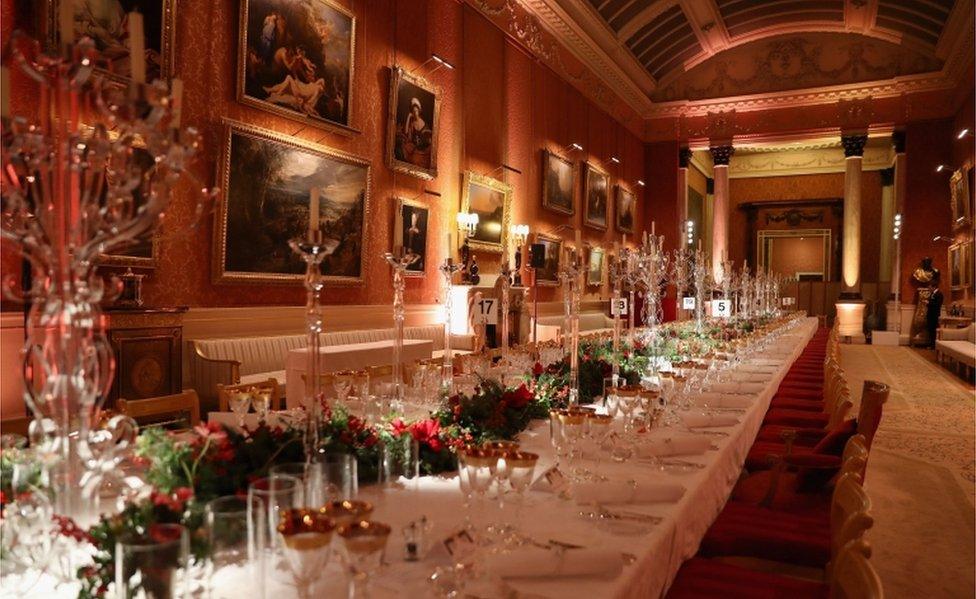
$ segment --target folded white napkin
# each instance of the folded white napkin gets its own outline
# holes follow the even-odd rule
[[[575,484],[572,489],[572,494],[578,504],[629,504],[665,502],[670,503],[678,501],[685,494],[685,488],[679,485],[656,483],[639,483],[635,485],[629,482],[608,482],[588,482]]]
[[[521,548],[511,552],[489,555],[486,560],[488,570],[503,578],[537,578],[561,576],[597,576],[616,577],[621,573],[623,566],[623,556],[619,550],[607,549],[570,549],[563,551],[558,551],[535,548]]]
[[[756,394],[762,392],[765,387],[764,383],[742,382],[719,382],[711,385],[709,390],[716,393],[739,394]]]
[[[743,372],[731,372],[731,380],[737,382],[766,382],[772,378],[772,373]]]
[[[704,454],[711,446],[711,439],[697,435],[675,435],[667,437],[658,438],[647,441],[639,447],[638,453],[641,457],[695,455]]]
[[[726,394],[714,392],[704,392],[695,397],[693,401],[695,405],[700,406],[729,408],[748,408],[753,404],[754,398],[750,396],[733,394]]]
[[[779,366],[783,364],[783,360],[779,359],[765,358],[754,358],[749,360],[749,363],[760,366]]]
[[[686,426],[690,428],[717,427],[733,426],[739,422],[738,418],[731,414],[714,414],[688,413],[683,416],[683,420]]]
[[[774,374],[777,370],[779,366],[746,363],[738,366],[738,370],[744,372]]]

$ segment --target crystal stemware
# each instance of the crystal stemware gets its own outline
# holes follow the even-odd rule
[[[271,391],[266,389],[256,389],[251,398],[252,406],[257,415],[259,424],[263,425],[267,423],[267,419],[268,415],[271,410]]]
[[[353,388],[355,382],[356,372],[352,370],[342,370],[334,373],[333,378],[333,386],[336,392],[337,401],[341,405],[345,405],[348,397]]]
[[[365,520],[343,525],[339,527],[338,532],[342,540],[349,566],[349,599],[364,599],[370,597],[369,588],[371,577],[380,568],[391,529],[389,525]]]
[[[479,506],[483,507],[488,492],[494,479],[491,469],[497,465],[497,453],[493,450],[488,450],[476,448],[467,448],[459,452],[459,465],[464,467],[467,480],[473,495],[477,497]]]
[[[265,511],[260,508],[260,499],[234,496],[224,496],[213,500],[207,504],[205,511],[205,524],[209,549],[208,572],[210,594],[215,597],[221,596],[221,589],[243,574],[248,583],[248,590],[258,597],[264,597],[264,535],[259,532],[265,530]],[[252,531],[248,519],[249,512],[256,518]]]
[[[319,579],[328,563],[331,555],[331,539],[336,524],[325,514],[324,510],[289,509],[283,511],[278,526],[278,532],[281,538],[281,543],[300,599],[312,598],[314,584]]]
[[[251,392],[242,390],[230,393],[228,400],[229,408],[237,417],[238,426],[243,429],[245,425],[245,416],[249,411],[251,403]]]
[[[527,452],[516,451],[509,453],[506,457],[506,462],[509,470],[508,479],[513,491],[517,496],[515,521],[517,529],[521,521],[521,515],[525,499],[525,493],[533,481],[537,462],[539,458],[538,454]]]
[[[178,524],[152,524],[144,531],[133,530],[119,537],[115,546],[115,584],[116,596],[120,598],[141,597],[160,599],[185,596],[187,579],[185,570],[188,563],[189,549],[189,536],[186,528]]]
[[[374,509],[374,505],[366,501],[356,500],[346,500],[344,501],[330,501],[323,506],[324,513],[338,526],[366,520],[369,520]]]

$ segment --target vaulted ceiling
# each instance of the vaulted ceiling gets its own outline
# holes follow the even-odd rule
[[[921,79],[946,87],[948,79],[960,79],[973,54],[973,0],[518,0],[554,32],[569,32],[565,43],[616,87],[622,97],[637,98],[645,115],[652,116],[663,105],[831,88],[871,82],[896,82],[908,79],[917,91]],[[878,93],[865,87],[865,94]]]

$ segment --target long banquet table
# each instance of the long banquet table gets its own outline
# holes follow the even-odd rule
[[[661,521],[647,532],[635,535],[612,534],[579,516],[581,508],[575,501],[541,491],[529,490],[518,524],[520,531],[538,543],[554,541],[595,549],[602,548],[629,554],[634,558],[617,577],[564,577],[506,580],[503,593],[479,592],[478,596],[585,598],[663,597],[683,561],[694,555],[705,533],[726,502],[772,398],[784,376],[816,330],[817,319],[807,318],[750,360],[765,359],[776,367],[735,426],[708,429],[725,431],[727,435],[710,435],[713,447],[703,455],[681,457],[704,466],[687,474],[662,471],[640,461],[616,463],[603,459],[598,472],[612,480],[680,484],[686,489],[681,499],[673,503],[627,504],[625,510],[661,517]],[[372,594],[375,598],[437,596],[428,580],[435,568],[451,562],[443,552],[432,551],[424,560],[404,562],[401,527],[425,515],[433,527],[428,538],[438,541],[460,528],[464,515],[457,477],[421,477],[415,486],[389,490],[373,499],[376,503],[373,519],[393,525],[387,552],[387,566],[373,579]],[[553,464],[554,454],[549,442],[548,422],[537,422],[519,437],[523,449],[540,454],[537,475]],[[215,574],[213,597],[239,598],[257,596],[243,571],[225,568]],[[345,597],[345,577],[335,559],[324,572],[314,595],[324,597]],[[297,595],[286,571],[278,570],[266,578],[265,596],[280,599]],[[492,500],[483,512],[473,514],[476,525],[501,519]],[[647,434],[653,438],[678,434],[671,428],[656,428]],[[509,501],[503,520],[511,524],[516,511]],[[44,584],[31,588],[32,596],[51,596],[40,591]],[[58,596],[70,596],[63,587]]]

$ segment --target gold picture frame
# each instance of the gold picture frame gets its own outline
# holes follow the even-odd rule
[[[280,102],[269,101],[275,94],[268,90],[262,82],[249,82],[249,64],[257,65],[259,61],[268,62],[267,48],[276,42],[267,43],[259,35],[256,47],[249,46],[249,27],[257,24],[250,23],[250,4],[261,2],[276,5],[296,4],[299,0],[240,0],[240,16],[238,31],[237,99],[240,103],[349,136],[361,132],[353,126],[354,108],[356,36],[357,16],[347,8],[331,0],[309,0],[348,19],[349,42],[345,50],[348,57],[348,72],[343,93],[334,77],[332,81],[333,90],[332,103],[341,105],[344,116],[340,118],[329,118],[319,113],[318,103],[325,95],[328,82],[321,76],[313,82],[298,81],[299,86],[311,86],[322,82],[315,103],[291,93],[293,100],[286,103],[287,89],[280,90]],[[299,55],[317,69],[327,65],[317,65],[306,56]],[[304,112],[297,107],[288,107],[287,103],[303,105]],[[279,13],[283,27],[287,27],[286,18]],[[285,85],[287,81],[283,80],[270,86]],[[267,98],[257,97],[262,92],[268,94]],[[273,10],[264,20],[277,13]],[[286,49],[282,44],[276,51]],[[321,74],[316,70],[312,76]],[[299,11],[292,11],[288,14],[294,14]]]
[[[587,264],[587,277],[586,281],[588,286],[601,286],[603,283],[603,278],[605,266],[605,249],[599,246],[590,246]]]
[[[616,191],[615,198],[615,226],[618,231],[626,233],[633,233],[636,220],[636,195],[630,190],[619,184],[615,186]]]
[[[547,149],[542,150],[542,199],[543,207],[554,212],[572,216],[575,211],[576,172],[574,163],[568,159]],[[569,178],[568,187],[558,184],[560,177],[565,176],[567,168]],[[554,199],[562,199],[562,202],[554,201]],[[568,199],[568,207],[564,201]]]
[[[953,291],[963,290],[972,286],[973,282],[973,251],[974,247],[972,241],[962,241],[950,245],[948,249],[948,264],[950,287]]]
[[[535,268],[535,284],[538,286],[548,286],[553,287],[559,285],[559,273],[563,249],[563,240],[557,237],[539,233],[535,233],[535,243],[545,246],[545,266],[540,268]]]
[[[461,212],[476,212],[480,218],[473,237],[468,238],[468,244],[472,249],[495,253],[501,253],[507,248],[510,222],[512,188],[506,183],[472,171],[465,171],[462,180]],[[500,207],[501,211],[500,221],[496,213]]]
[[[610,181],[609,173],[589,162],[585,162],[584,192],[582,201],[583,205],[583,225],[599,230],[606,231],[609,225]]]
[[[429,235],[429,227],[430,207],[414,200],[397,197],[395,201],[395,207],[392,248],[395,254],[404,244],[404,238],[407,231],[405,227],[406,219],[408,215],[412,217],[411,228],[417,227],[416,236],[413,240],[408,239],[409,249],[421,257],[416,262],[408,266],[404,272],[404,276],[411,277],[424,277],[426,269],[430,244]]]
[[[339,222],[361,210],[362,214],[359,231],[346,232],[334,247],[342,250],[346,257],[358,256],[357,260],[349,259],[338,263],[357,265],[358,274],[330,274],[330,257],[323,261],[324,284],[331,286],[358,285],[364,282],[366,265],[365,256],[372,210],[371,197],[371,164],[365,158],[260,128],[225,119],[225,131],[219,167],[219,179],[223,197],[218,205],[214,226],[213,279],[216,284],[230,283],[300,285],[304,280],[304,266],[288,246],[289,239],[303,236],[307,230],[308,215],[296,219],[285,210],[293,210],[294,196],[304,196],[304,189],[288,189],[286,180],[279,185],[277,194],[291,194],[290,202],[275,202],[267,188],[256,189],[254,183],[236,184],[232,179],[232,161],[235,139],[246,140],[251,144],[264,143],[279,147],[281,152],[297,152],[322,162],[312,173],[301,172],[300,183],[305,183],[324,166],[332,169],[331,176],[345,178],[334,185],[345,194],[354,193],[356,198],[350,203],[323,197],[320,212],[325,212],[325,234],[327,238],[330,214]],[[278,237],[271,240],[270,249],[292,269],[288,272],[228,268],[228,243],[230,202],[248,202],[247,193],[261,194],[261,224],[271,224],[263,216],[268,207],[283,206],[278,223],[293,224],[297,219],[302,226],[292,231],[286,226],[274,227]],[[251,151],[233,162],[238,171],[254,172],[253,165],[247,163],[257,152]],[[241,237],[257,252],[263,247],[254,231],[246,231]],[[261,181],[276,180],[272,177],[256,175]],[[342,204],[350,204],[345,213],[338,211]],[[294,164],[294,160],[281,159],[280,164]],[[362,180],[361,187],[352,187],[358,178]],[[278,178],[282,177],[280,172],[273,175]]]
[[[143,4],[159,4],[159,65],[158,72],[154,72],[154,64],[147,59],[146,77],[148,82],[157,79],[167,80],[175,76],[175,40],[177,0],[143,0]],[[76,27],[75,40],[79,39],[81,33],[85,33],[94,40],[98,49],[104,52],[108,47],[126,48],[124,37],[110,38],[111,28],[102,23],[96,28],[84,28],[82,32],[77,32],[78,16],[76,11],[75,18]],[[47,0],[46,13],[44,20],[47,40],[53,49],[60,46],[61,33],[59,27],[60,0]],[[99,67],[96,70],[110,80],[122,83],[130,81],[129,73],[118,73],[113,70]],[[156,13],[151,17],[148,11],[143,10],[145,29],[149,32],[155,25],[152,21]],[[108,3],[116,3],[121,10],[121,3],[116,0],[104,0]],[[147,48],[152,49],[147,33]],[[111,42],[113,46],[107,46],[107,40]],[[74,5],[77,10],[78,3]]]
[[[395,65],[391,70],[391,80],[387,129],[387,162],[390,169],[422,179],[430,180],[437,177],[437,155],[440,102],[440,90],[421,77],[412,74]],[[410,140],[405,129],[415,106],[422,123],[431,125],[427,128],[413,134],[420,140]],[[428,151],[423,153],[422,146],[429,135]],[[405,101],[401,96],[402,91],[411,94]]]
[[[955,171],[950,178],[950,195],[952,215],[952,226],[953,230],[960,230],[970,225],[972,221],[969,178],[970,167],[964,167]]]

